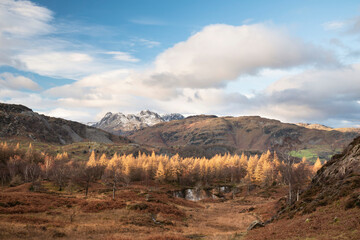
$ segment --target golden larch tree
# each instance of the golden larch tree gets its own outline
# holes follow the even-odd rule
[[[316,173],[322,166],[321,162],[319,158],[320,157],[318,157],[313,167],[313,172]]]
[[[165,179],[165,172],[163,163],[160,160],[158,166],[155,176],[155,180],[160,181],[158,182],[163,182]]]

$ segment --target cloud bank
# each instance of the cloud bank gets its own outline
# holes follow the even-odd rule
[[[150,77],[149,83],[170,86],[176,85],[182,87],[205,88],[223,86],[227,82],[235,80],[240,76],[248,74],[255,74],[260,70],[265,68],[274,69],[280,69],[303,65],[315,64],[321,66],[338,64],[332,53],[293,37],[286,32],[278,28],[263,24],[259,24],[235,26],[220,24],[206,26],[199,32],[195,34],[185,41],[179,43],[163,52],[156,58],[154,72]]]

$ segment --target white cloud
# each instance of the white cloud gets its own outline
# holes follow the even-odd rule
[[[160,45],[160,42],[150,40],[142,38],[139,38],[135,40],[142,45],[144,45],[149,48],[151,48],[156,47]]]
[[[30,1],[24,1],[2,0],[0,3],[0,23],[1,35],[7,35],[27,37],[36,35],[49,33],[52,29],[51,25],[49,25],[49,21],[52,20],[52,12],[46,8],[38,6]]]
[[[115,51],[111,51],[109,52],[105,52],[105,54],[113,55],[113,58],[120,61],[131,62],[139,62],[140,60],[132,56],[129,53],[125,52]]]
[[[325,121],[329,119],[335,119],[339,122],[345,119],[350,121],[354,121],[360,118],[360,105],[356,103],[360,100],[360,82],[359,78],[360,70],[360,64],[356,64],[343,68],[315,70],[308,71],[292,76],[281,79],[269,86],[265,91],[260,93],[252,100],[250,110],[259,114],[273,117],[287,121]]]
[[[87,54],[74,52],[56,52],[48,51],[44,53],[39,54],[34,51],[17,56],[22,60],[22,61],[28,69],[39,74],[48,76],[57,77],[78,78],[92,72],[100,69],[95,66],[93,58]],[[94,65],[92,69],[87,67]]]
[[[22,65],[21,61],[14,56],[23,48],[27,48],[29,44],[27,40],[39,35],[43,35],[50,32],[52,28],[49,22],[52,18],[52,13],[48,9],[40,7],[28,1],[24,1],[2,0],[0,3],[0,65],[8,65],[17,67],[21,67]]]
[[[279,29],[262,24],[235,26],[220,24],[208,26],[185,41],[179,43],[163,52],[155,59],[155,67],[152,74],[148,80],[148,84],[155,84],[167,86],[190,87],[198,88],[217,87],[222,86],[228,82],[236,79],[242,75],[255,74],[260,70],[264,68],[279,69],[303,65],[315,64],[320,65],[333,65],[337,63],[332,53],[293,37]]]
[[[347,34],[359,34],[360,32],[360,16],[356,16],[358,17],[354,17],[343,20],[337,21],[331,21],[327,22],[322,25],[325,30],[341,30],[340,32],[342,35]]]
[[[40,113],[50,116],[67,119],[69,120],[80,119],[88,119],[90,116],[90,114],[85,112],[81,110],[77,111],[76,110],[72,110],[61,108],[57,108],[49,111],[43,112]]]
[[[36,91],[41,89],[39,85],[37,83],[26,77],[18,75],[13,75],[12,73],[4,72],[5,73],[0,73],[0,85],[2,88],[6,88],[10,89],[19,90],[24,89]]]
[[[140,18],[131,19],[130,22],[133,23],[143,25],[165,25],[165,22],[155,19],[151,18],[142,17]]]
[[[327,30],[335,30],[342,29],[346,24],[346,22],[342,21],[330,21],[332,22],[327,22],[323,24],[324,29]]]
[[[0,66],[3,65],[11,66],[21,70],[34,72],[43,75],[59,78],[66,78],[79,79],[88,75],[113,70],[118,68],[119,64],[110,59],[103,54],[104,50],[76,41],[69,41],[61,38],[59,33],[69,28],[70,22],[66,22],[57,26],[53,20],[53,13],[46,8],[37,5],[29,1],[2,0],[0,3]],[[138,60],[124,53],[115,55],[116,59],[129,62],[135,62]],[[85,34],[91,34],[91,26],[88,26]],[[99,26],[94,26],[95,31],[99,32]],[[75,23],[77,27],[80,24]]]

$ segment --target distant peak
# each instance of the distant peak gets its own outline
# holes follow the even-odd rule
[[[208,115],[203,114],[199,115],[194,115],[186,117],[189,119],[190,118],[218,118],[218,116],[214,115]]]
[[[326,130],[330,131],[335,129],[332,128],[324,125],[319,124],[303,123],[297,123],[296,125],[310,129]]]
[[[161,117],[164,119],[162,120],[169,122],[167,121],[178,120],[184,119],[184,116],[182,114],[176,113],[171,113],[169,114],[163,114]]]
[[[140,115],[153,115],[158,114],[154,112],[147,109],[148,110],[142,110],[140,113]]]
[[[113,115],[113,113],[111,112],[107,112],[104,117],[108,117]]]
[[[111,132],[117,133],[121,132],[131,131],[154,125],[158,123],[164,122],[168,122],[173,120],[177,120],[184,119],[184,116],[178,113],[173,113],[161,115],[157,113],[147,109],[143,110],[136,114],[124,114],[119,112],[114,114],[109,111],[98,123],[91,125]]]

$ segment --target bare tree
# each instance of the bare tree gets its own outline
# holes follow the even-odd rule
[[[25,181],[28,182],[32,182],[34,185],[34,183],[38,178],[39,180],[40,174],[41,176],[41,171],[39,165],[35,163],[28,163],[25,168]]]
[[[4,185],[9,179],[9,173],[8,169],[6,165],[2,163],[0,163],[0,171],[1,185],[4,186]]]
[[[280,171],[282,174],[286,184],[288,184],[289,188],[288,193],[288,203],[289,205],[293,203],[294,199],[294,189],[293,187],[295,183],[295,178],[293,166],[295,162],[296,158],[292,156],[291,152],[299,150],[298,149],[298,147],[301,143],[297,136],[286,136],[283,140],[281,144],[277,144],[274,148],[279,155],[282,160],[284,164],[280,167]]]
[[[112,193],[113,191],[112,197],[114,201],[115,198],[115,193],[119,184],[123,181],[123,175],[120,166],[120,162],[116,161],[112,161],[106,168],[104,172],[103,179],[105,182],[106,183],[112,187]]]
[[[49,172],[49,176],[50,180],[54,181],[57,185],[59,187],[59,191],[62,191],[63,188],[67,182],[69,177],[70,169],[68,164],[62,159],[55,159],[55,160]]]
[[[88,192],[90,184],[90,183],[94,182],[97,178],[99,171],[100,171],[99,166],[85,166],[83,169],[81,177],[82,180],[85,184],[85,197],[89,196],[88,195]]]

